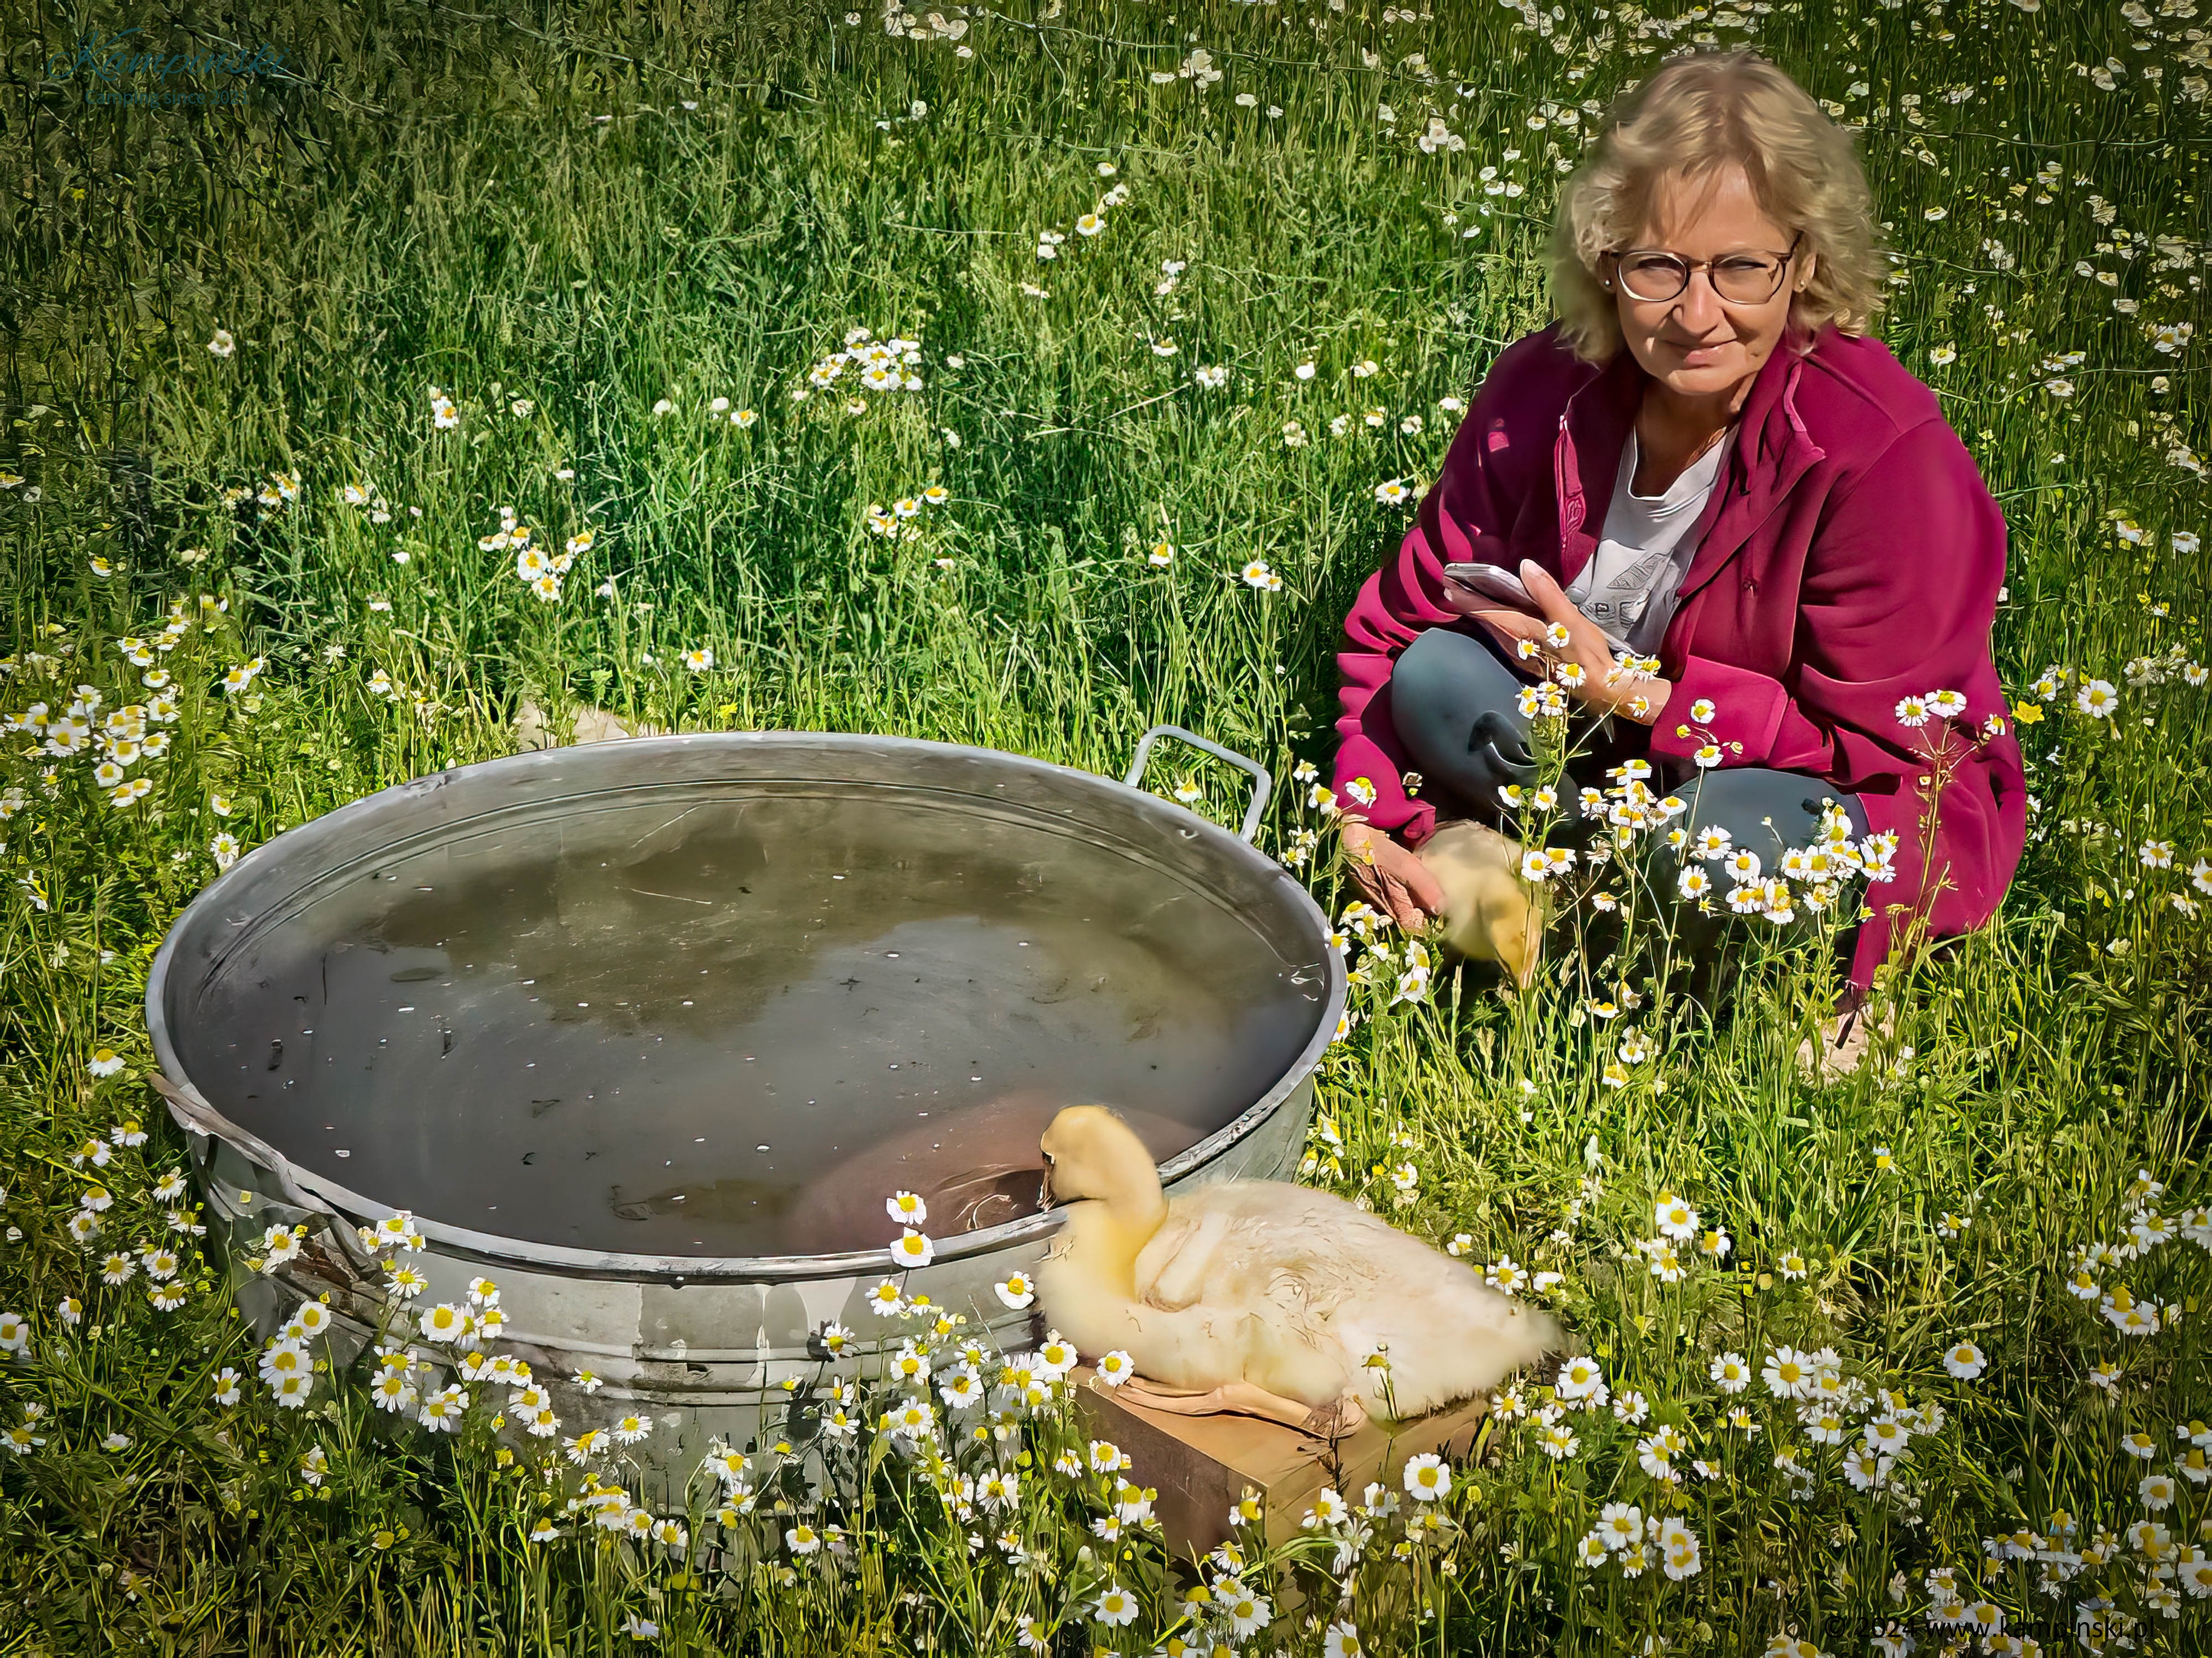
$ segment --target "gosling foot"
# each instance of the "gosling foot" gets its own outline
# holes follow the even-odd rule
[[[1334,1442],[1357,1431],[1370,1419],[1364,1402],[1357,1394],[1347,1392],[1328,1405],[1311,1409],[1304,1427],[1305,1431],[1315,1437]]]
[[[1146,1408],[1181,1415],[1243,1414],[1272,1421],[1320,1438],[1334,1440],[1356,1430],[1367,1419],[1364,1406],[1355,1394],[1347,1394],[1320,1407],[1275,1394],[1247,1382],[1229,1382],[1205,1390],[1172,1388],[1140,1376],[1129,1379],[1119,1390],[1123,1397]]]
[[[1884,1041],[1894,1039],[1896,1023],[1895,1007],[1886,1008],[1878,1028],[1869,1006],[1863,1005],[1850,1012],[1841,1014],[1825,1022],[1817,1036],[1802,1042],[1796,1057],[1800,1073],[1809,1084],[1820,1085],[1851,1074],[1869,1052],[1877,1032]]]

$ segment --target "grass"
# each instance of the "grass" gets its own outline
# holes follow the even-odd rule
[[[1818,1652],[2202,1651],[2212,1493],[2187,1457],[2212,1404],[2198,1329],[2212,1288],[2203,1148],[2212,973],[2191,867],[2212,844],[2204,689],[2204,18],[2190,5],[1864,4],[1593,9],[1024,1],[921,15],[800,4],[478,10],[315,1],[215,24],[23,6],[0,135],[9,161],[0,590],[10,718],[99,689],[95,723],[169,673],[173,738],[128,807],[20,726],[0,753],[0,1341],[18,1345],[0,1399],[0,1652],[1008,1652],[1031,1618],[1045,1650],[1297,1652]],[[1744,993],[1718,1026],[1621,962],[1582,959],[1522,996],[1442,971],[1397,1000],[1404,942],[1363,938],[1359,1020],[1326,1060],[1310,1175],[1486,1263],[1558,1275],[1543,1291],[1629,1415],[1524,1384],[1449,1493],[1261,1539],[1205,1572],[1267,1596],[1271,1622],[1241,1636],[1227,1595],[1193,1608],[1150,1527],[1103,1541],[1119,1474],[1054,1470],[1074,1431],[1058,1389],[988,1445],[876,1435],[757,1454],[743,1500],[702,1473],[672,1543],[595,1526],[579,1468],[507,1424],[488,1385],[451,1436],[371,1406],[367,1371],[280,1406],[227,1278],[265,1244],[170,1231],[158,1182],[187,1152],[146,1083],[143,976],[165,926],[230,853],[392,781],[506,751],[519,701],[593,701],[678,726],[835,727],[976,742],[1115,774],[1146,725],[1179,722],[1289,770],[1328,755],[1340,617],[1410,519],[1377,485],[1429,482],[1485,365],[1545,314],[1537,252],[1559,173],[1604,100],[1676,48],[1753,39],[1857,125],[1898,264],[1883,337],[1942,394],[2012,525],[1996,650],[2033,764],[2030,853],[1998,925],[1887,984],[1897,1031],[1847,1080],[1809,1084],[1790,1058],[1823,1007],[1816,947],[1750,934]],[[140,23],[172,46],[267,43],[284,55],[239,106],[187,112],[98,103],[76,42]],[[918,392],[791,393],[854,327],[919,341]],[[1694,1571],[1577,1559],[1609,1502],[1686,1525]],[[1755,1374],[1778,1347],[1834,1353],[1845,1442]],[[1262,832],[1338,911],[1349,891],[1296,789]],[[497,537],[505,505],[550,553],[590,530],[556,602],[534,597]],[[1645,1243],[1670,1195],[1730,1236],[1668,1281]],[[1875,1413],[1909,1421],[1908,1452],[1864,1491],[1844,1461]],[[167,1241],[179,1253],[173,1311],[103,1258]],[[1024,1475],[1020,1509],[993,1515],[956,1484],[1002,1457]],[[1589,1017],[1591,995],[1624,977],[1649,994],[1628,1018]],[[1200,810],[1233,818],[1235,779],[1200,767]],[[895,537],[867,509],[945,489]],[[112,1199],[87,1246],[68,1230],[94,1183]],[[1132,1623],[1097,1619],[1113,1586],[1134,1593]],[[1754,1372],[1738,1394],[1713,1376],[1725,1351]],[[1966,1339],[1987,1360],[1970,1379],[1943,1362]],[[1432,112],[1463,147],[1419,148]]]

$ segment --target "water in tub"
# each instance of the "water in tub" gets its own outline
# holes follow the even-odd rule
[[[1253,1104],[1290,1065],[1311,1034],[1315,1003],[1286,963],[1192,880],[1079,835],[917,801],[854,811],[845,800],[768,796],[684,807],[622,798],[380,860],[333,879],[210,978],[179,1034],[187,1067],[219,1108],[294,1160],[373,1202],[489,1233],[588,1249],[670,1256],[816,1253],[878,1245],[895,1235],[882,1199],[900,1187],[923,1193],[935,1235],[1008,1219],[1036,1207],[1040,1131],[1062,1103],[1101,1100],[1127,1112],[1158,1157],[1184,1149]]]

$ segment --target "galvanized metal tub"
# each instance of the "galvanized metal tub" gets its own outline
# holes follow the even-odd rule
[[[905,1331],[867,1309],[867,1293],[891,1272],[882,1202],[915,1171],[952,1184],[927,1224],[935,1260],[900,1277],[917,1293],[1015,1342],[1033,1315],[1004,1306],[993,1286],[1036,1266],[1057,1222],[1028,1194],[1037,1130],[1059,1104],[1097,1099],[1128,1110],[1155,1150],[1167,1188],[1290,1171],[1310,1121],[1313,1070],[1339,1023],[1346,982],[1322,914],[1289,872],[1249,845],[1268,782],[1261,767],[1169,727],[1258,776],[1241,838],[1139,786],[1150,733],[1126,782],[986,749],[848,734],[750,732],[646,738],[526,754],[452,770],[380,792],[285,834],[239,860],[179,917],[153,964],[146,1016],[173,1114],[196,1138],[198,1178],[213,1212],[246,1239],[276,1222],[309,1226],[302,1254],[267,1275],[237,1270],[249,1312],[272,1328],[302,1296],[330,1294],[344,1362],[385,1312],[381,1275],[355,1229],[408,1209],[424,1238],[425,1303],[459,1300],[479,1273],[497,1282],[508,1321],[501,1342],[552,1382],[586,1367],[606,1382],[587,1418],[637,1407],[660,1418],[653,1460],[677,1470],[714,1433],[745,1442],[766,1390],[819,1370],[823,1325],[850,1326],[862,1349]]]

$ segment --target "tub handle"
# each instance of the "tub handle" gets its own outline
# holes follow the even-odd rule
[[[1162,735],[1175,738],[1249,774],[1255,781],[1243,818],[1239,837],[1248,843],[1254,842],[1264,808],[1273,788],[1271,774],[1260,762],[1173,724],[1152,727],[1139,739],[1126,781],[1130,786],[1139,786],[1152,745]]]
[[[341,1252],[357,1266],[374,1265],[362,1253],[350,1221],[329,1203],[303,1190],[295,1179],[291,1163],[257,1136],[229,1122],[189,1083],[179,1086],[158,1069],[148,1072],[147,1082],[167,1102],[173,1115],[189,1131],[225,1144],[251,1164],[266,1170],[277,1183],[280,1202],[310,1215],[321,1217]]]

